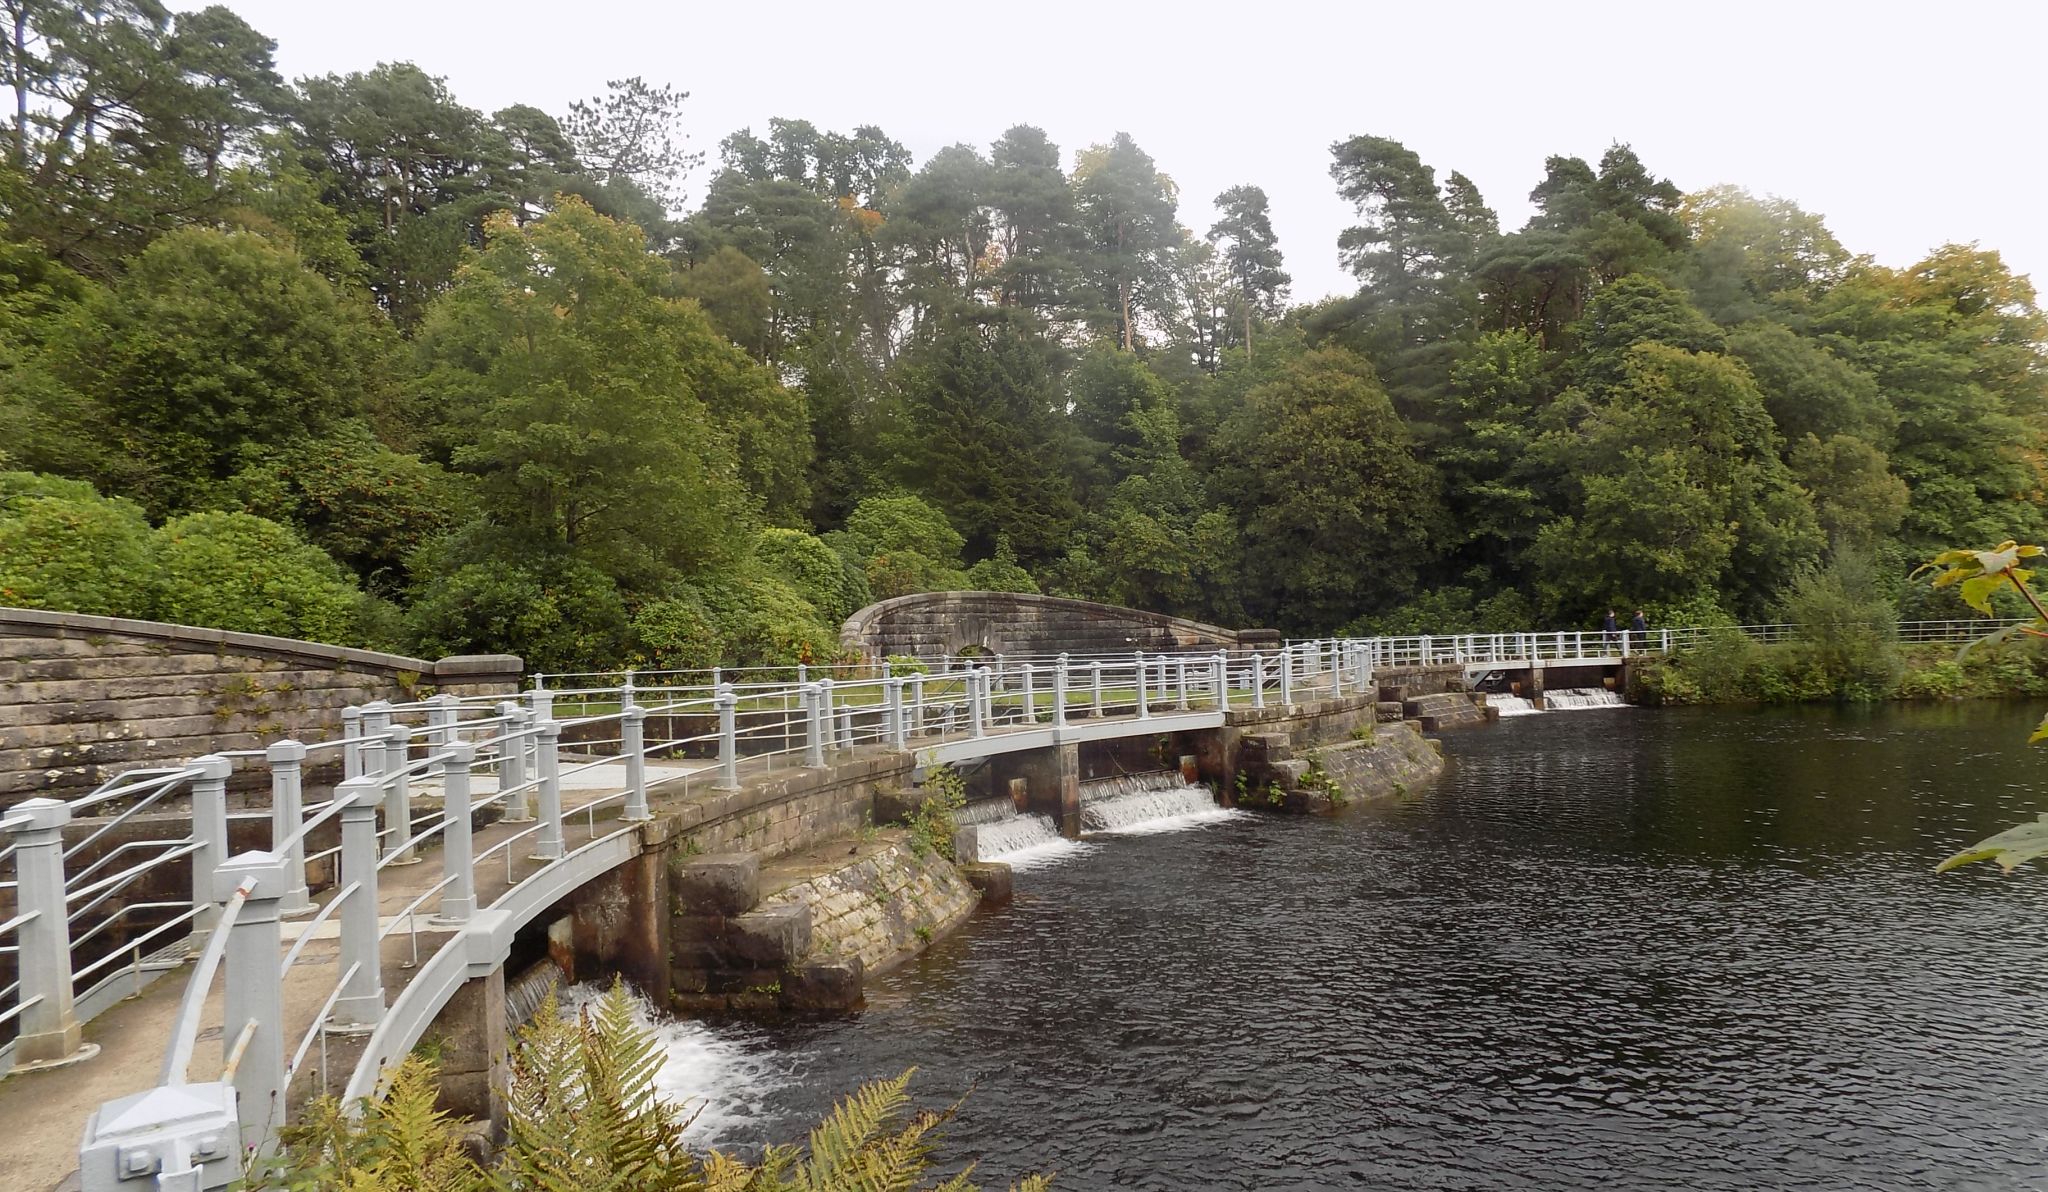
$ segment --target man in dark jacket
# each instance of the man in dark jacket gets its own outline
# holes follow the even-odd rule
[[[1639,608],[1635,612],[1631,622],[1631,630],[1638,635],[1638,649],[1647,649],[1649,643],[1647,619],[1643,610]]]
[[[1606,647],[1611,648],[1619,644],[1618,631],[1619,627],[1615,611],[1611,607],[1605,614],[1602,625],[1603,643]]]

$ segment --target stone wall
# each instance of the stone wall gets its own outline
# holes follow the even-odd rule
[[[899,832],[889,830],[874,846],[861,848],[856,858],[815,874],[799,869],[789,874],[799,880],[764,898],[763,907],[798,906],[807,907],[811,922],[811,958],[819,961],[857,959],[870,976],[917,954],[974,910],[978,895],[951,863],[938,856],[919,857]]]
[[[1355,801],[1399,796],[1440,774],[1443,762],[1437,746],[1411,722],[1379,725],[1372,738],[1304,746],[1283,733],[1248,734],[1243,740],[1238,763],[1246,782],[1238,800],[1241,805],[1297,814],[1321,814]]]
[[[310,743],[339,734],[343,707],[377,699],[406,700],[437,693],[494,694],[515,691],[523,668],[516,656],[482,656],[426,660],[274,637],[143,621],[9,608],[0,610],[0,808],[36,795],[71,797],[90,790],[106,778],[136,765],[176,763],[219,750],[256,748],[287,735]]]
[[[1159,652],[1234,648],[1248,644],[1268,645],[1277,638],[1270,631],[1229,629],[1143,611],[1057,597],[989,592],[947,592],[910,595],[883,601],[856,612],[841,628],[841,645],[874,663],[893,653],[933,660],[959,656],[965,651],[1010,655],[1044,655],[1144,651]]]

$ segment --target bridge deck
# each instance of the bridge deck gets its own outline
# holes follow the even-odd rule
[[[35,1189],[54,1187],[76,1168],[79,1130],[101,1103],[155,1086],[189,973],[188,963],[85,1024],[85,1038],[102,1049],[96,1057],[56,1069],[19,1073],[0,1083],[0,1121],[9,1125],[0,1141],[0,1170],[8,1171],[7,1185]],[[913,750],[935,762],[947,763],[1067,743],[1219,727],[1227,714],[1214,708],[1071,720],[1067,725],[993,726],[981,737],[958,734],[913,739]],[[431,895],[401,923],[401,914],[443,879],[439,847],[420,850],[420,863],[384,868],[379,881],[380,921],[393,932],[382,943],[383,980],[389,1006],[422,974],[454,933],[430,925],[436,898]],[[561,783],[566,848],[573,851],[619,832],[621,807],[616,795],[626,787],[623,761],[584,767],[565,755]],[[338,925],[332,917],[314,929],[301,958],[285,974],[284,1001],[293,1047],[319,1016],[338,976]],[[553,905],[555,898],[528,889],[508,900],[506,894],[545,867],[520,845],[475,868],[477,905],[522,904],[518,926]],[[692,760],[648,763],[649,802],[658,818],[712,797],[717,763]],[[325,1042],[326,1074],[321,1071],[322,1041],[316,1040],[289,1096],[295,1106],[325,1091],[339,1094],[367,1040],[329,1035]],[[191,1078],[217,1079],[221,1066],[222,992],[218,980],[204,1007],[200,1049],[193,1058]],[[741,785],[790,769],[790,758],[772,756],[741,761]],[[475,830],[474,847],[481,853],[531,826],[498,822]],[[623,832],[612,865],[638,854],[638,835]],[[496,790],[494,779],[481,774],[473,779],[473,797],[484,798]],[[283,924],[287,944],[308,931],[304,919]],[[432,799],[432,784],[417,784],[415,798]],[[875,747],[839,752],[833,760],[845,760]],[[333,896],[331,888],[314,899],[317,908]]]

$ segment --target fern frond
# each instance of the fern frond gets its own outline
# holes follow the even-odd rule
[[[832,1111],[808,1136],[809,1161],[803,1170],[801,1186],[811,1192],[838,1192],[846,1180],[853,1178],[859,1156],[908,1102],[906,1088],[915,1070],[911,1069],[892,1079],[869,1082],[839,1102]]]

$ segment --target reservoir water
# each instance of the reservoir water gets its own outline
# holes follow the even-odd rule
[[[1521,716],[1446,739],[1450,767],[1433,789],[1326,819],[1244,818],[1110,837],[1019,875],[1014,904],[981,914],[915,962],[870,982],[868,1010],[847,1020],[766,1028],[670,1026],[669,1091],[711,1099],[697,1139],[737,1148],[799,1137],[839,1092],[915,1065],[925,1104],[966,1098],[942,1154],[981,1159],[976,1179],[998,1189],[1026,1170],[1056,1171],[1058,1189],[2034,1189],[2048,1187],[2048,872],[1931,874],[1947,851],[2048,808],[2039,764],[2022,743],[2039,707],[1975,704],[1865,709],[1588,710]]]

